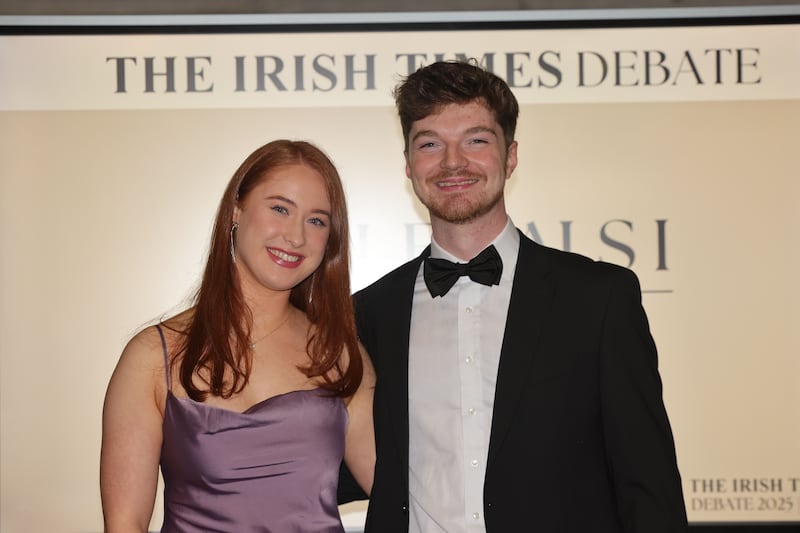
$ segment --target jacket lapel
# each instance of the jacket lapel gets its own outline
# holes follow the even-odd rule
[[[386,318],[394,325],[385,329],[386,336],[379,343],[386,348],[382,356],[386,358],[382,363],[382,373],[379,377],[389,415],[388,420],[393,421],[394,441],[398,447],[398,454],[402,463],[402,472],[406,473],[404,479],[407,485],[409,446],[408,376],[409,340],[414,288],[421,261],[431,253],[428,246],[418,258],[406,264],[398,274],[397,282],[390,284],[384,300],[395,307]]]
[[[488,465],[492,464],[502,441],[515,417],[515,406],[525,384],[529,379],[535,359],[535,350],[544,320],[551,304],[555,289],[553,280],[548,277],[549,269],[547,256],[540,250],[538,245],[521,234],[519,252],[501,352],[496,387],[488,456]]]

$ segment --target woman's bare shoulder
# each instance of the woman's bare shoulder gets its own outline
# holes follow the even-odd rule
[[[131,338],[127,343],[120,357],[118,365],[119,368],[131,371],[151,371],[164,368],[164,345],[162,342],[162,337],[159,333],[159,327],[165,338],[170,333],[161,325],[152,325],[142,329]]]
[[[144,327],[133,336],[127,343],[121,355],[119,365],[130,369],[149,370],[157,370],[163,374],[165,352],[170,359],[178,350],[190,323],[191,311],[185,311],[181,313],[149,326]]]

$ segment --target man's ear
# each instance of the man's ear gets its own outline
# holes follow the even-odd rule
[[[506,179],[510,178],[511,175],[517,166],[518,162],[517,154],[518,148],[518,144],[516,140],[509,145],[507,150],[506,159]]]

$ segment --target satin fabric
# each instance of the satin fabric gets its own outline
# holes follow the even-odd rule
[[[343,533],[336,498],[336,490],[340,463],[343,457],[347,412],[342,398],[329,398],[323,390],[298,390],[266,399],[241,413],[177,397],[169,390],[164,415],[161,467],[165,484],[163,533],[221,532],[232,533],[261,532],[282,533],[304,532]]]

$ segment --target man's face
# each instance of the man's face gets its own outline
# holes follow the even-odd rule
[[[517,145],[516,140],[505,150],[503,131],[491,112],[478,100],[465,104],[448,104],[435,113],[413,123],[409,133],[409,144],[406,154],[406,175],[411,180],[415,193],[430,212],[432,224],[438,219],[449,223],[460,224],[474,221],[487,215],[505,215],[503,193],[506,179],[510,176],[517,164]]]

